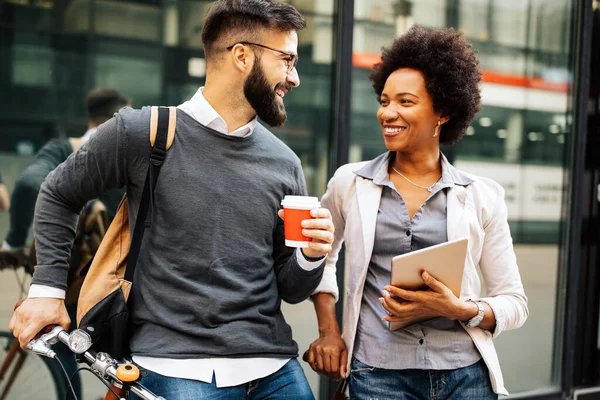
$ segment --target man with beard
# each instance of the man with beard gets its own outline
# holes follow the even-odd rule
[[[238,399],[279,398],[314,399],[297,359],[298,348],[280,309],[281,299],[294,304],[307,298],[320,283],[326,254],[331,250],[334,229],[328,209],[312,209],[313,219],[303,221],[304,234],[313,239],[309,247],[301,250],[285,247],[282,219],[277,215],[283,196],[307,194],[299,157],[257,121],[257,116],[271,126],[280,126],[286,119],[283,97],[300,83],[297,71],[297,31],[305,26],[304,19],[292,5],[268,0],[222,0],[215,2],[206,16],[202,34],[207,62],[206,84],[192,98],[178,107],[175,140],[163,163],[154,194],[144,244],[140,253],[131,294],[132,334],[130,345],[134,359],[146,372],[141,384],[167,399],[217,398]],[[32,289],[42,286],[54,295],[27,299],[15,312],[9,326],[23,347],[45,325],[59,324],[66,328],[69,322],[63,303],[68,255],[77,213],[88,200],[113,187],[127,187],[130,210],[138,209],[149,159],[150,109],[125,109],[100,127],[96,134],[82,149],[51,173],[41,189],[35,216],[35,235],[38,242],[38,262],[32,282]]]

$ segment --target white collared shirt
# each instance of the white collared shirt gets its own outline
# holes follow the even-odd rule
[[[138,356],[134,356],[133,360],[142,367],[161,375],[178,378],[191,379],[211,383],[214,372],[217,387],[228,387],[243,384],[275,373],[291,359],[263,358],[219,358],[197,359],[176,359]],[[257,123],[256,117],[243,126],[229,133],[226,122],[207,101],[202,94],[203,88],[202,86],[191,99],[177,107],[201,124],[224,134],[242,137],[251,135]],[[43,285],[31,285],[28,298],[42,297],[65,298],[65,291]],[[311,262],[306,260],[298,249],[295,254],[300,267],[308,271],[318,268],[322,261]]]
[[[200,87],[191,99],[178,106],[179,108],[194,119],[201,124],[224,134],[239,137],[245,137],[251,135],[257,123],[257,118],[256,116],[245,125],[231,132],[229,132],[226,122],[208,102],[202,94],[204,87]]]

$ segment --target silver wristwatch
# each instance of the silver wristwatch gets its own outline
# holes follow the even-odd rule
[[[472,318],[468,321],[466,322],[466,326],[471,328],[476,327],[482,322],[484,315],[485,310],[484,309],[483,305],[479,302],[472,300],[467,300],[472,302],[477,305],[478,309],[478,313]]]

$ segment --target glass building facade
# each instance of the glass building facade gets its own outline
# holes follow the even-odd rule
[[[385,150],[375,115],[378,105],[368,76],[382,49],[413,24],[436,27],[453,27],[464,33],[477,50],[483,72],[482,94],[483,108],[459,144],[442,150],[458,168],[494,179],[505,188],[511,228],[522,277],[529,300],[530,318],[521,330],[505,333],[495,341],[508,389],[513,396],[554,398],[568,386],[562,368],[569,353],[564,341],[568,294],[565,289],[571,266],[568,255],[570,196],[573,150],[577,143],[577,62],[582,53],[577,35],[585,28],[577,10],[592,8],[592,0],[287,0],[306,16],[307,28],[299,33],[299,65],[300,86],[285,98],[289,118],[285,126],[271,130],[297,153],[303,165],[310,194],[322,197],[334,168],[342,161],[359,161],[374,158]],[[118,88],[133,99],[133,106],[181,104],[204,83],[205,65],[200,35],[208,1],[176,0],[0,0],[0,171],[9,190],[38,149],[51,138],[81,136],[87,128],[84,99],[88,90],[95,87]],[[286,318],[292,326],[301,354],[319,334],[311,302],[285,307]],[[6,327],[18,290],[10,271],[0,272],[0,330]],[[331,383],[318,377],[303,363],[316,397],[326,399]],[[97,397],[102,387],[86,381],[87,399]],[[8,215],[0,212],[0,234],[6,234]],[[343,18],[350,9],[352,18]]]

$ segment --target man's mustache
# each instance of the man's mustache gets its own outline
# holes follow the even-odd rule
[[[293,88],[290,84],[286,82],[283,82],[276,85],[275,90],[276,91],[279,89],[285,89],[289,94]]]

